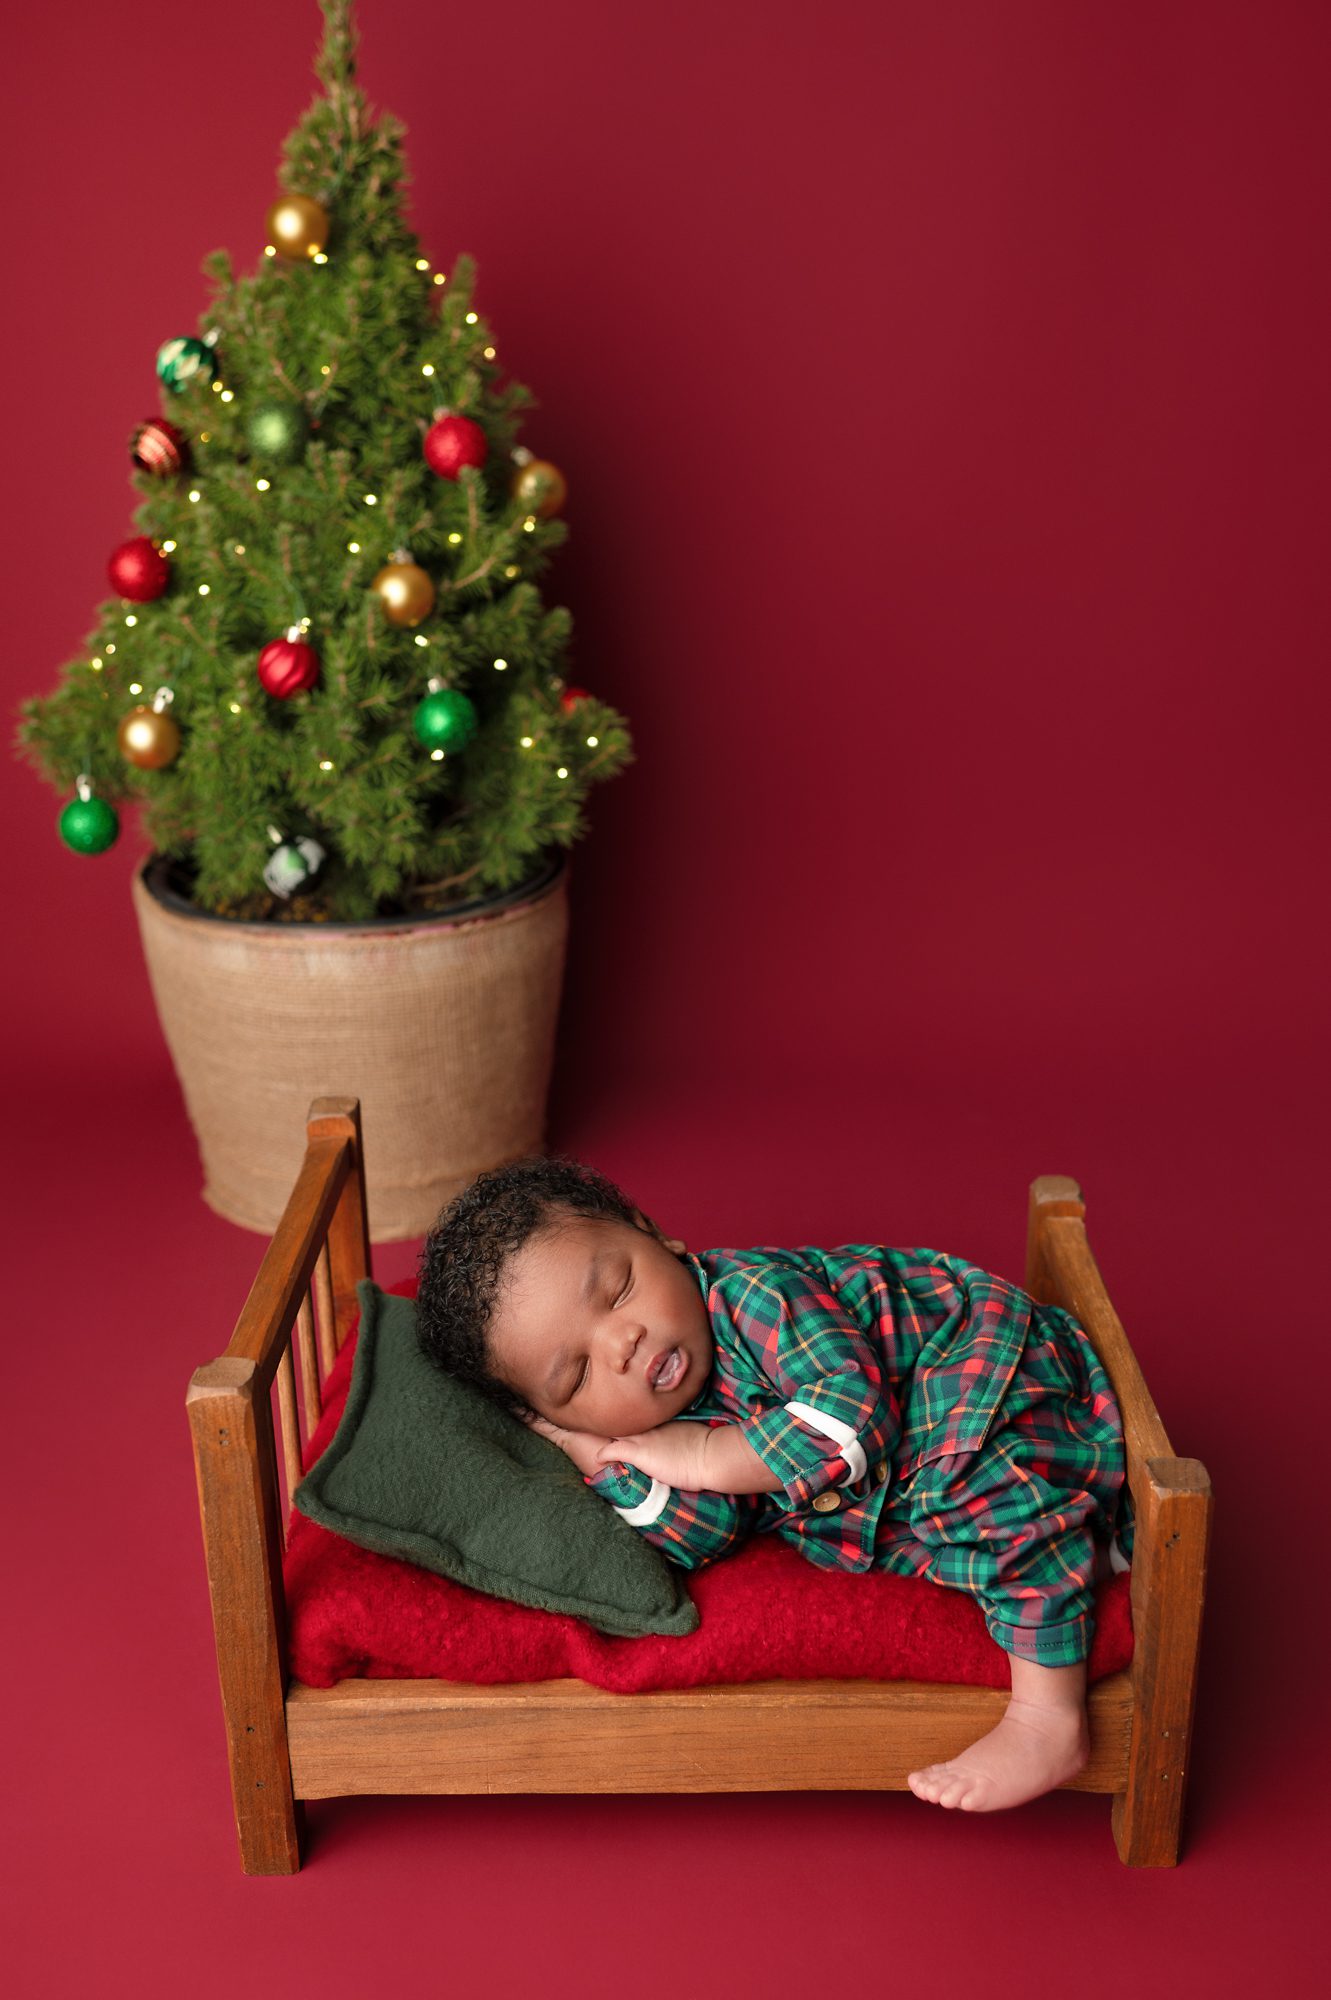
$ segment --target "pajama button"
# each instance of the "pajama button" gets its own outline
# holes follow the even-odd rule
[[[840,1507],[840,1501],[838,1495],[830,1491],[826,1491],[814,1497],[812,1505],[815,1510],[824,1513],[835,1511]]]
[[[888,1468],[886,1463],[881,1463],[876,1470],[875,1477],[877,1484],[881,1485],[887,1482],[888,1474]]]

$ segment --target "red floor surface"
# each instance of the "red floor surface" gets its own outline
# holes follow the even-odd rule
[[[191,1142],[162,1062],[71,1086],[71,1117],[51,1121],[46,1100],[12,1102],[30,1167],[10,1209],[24,1257],[11,1292],[13,1427],[6,1452],[11,1582],[9,1797],[18,1829],[6,1870],[19,1921],[13,1964],[21,1993],[230,1994],[241,1971],[263,1991],[298,1994],[636,1991],[754,1996],[824,1985],[829,1958],[870,1992],[937,1978],[940,1951],[989,1992],[1061,1993],[1073,1961],[1079,1994],[1174,1993],[1184,1973],[1224,1995],[1282,1978],[1286,1992],[1313,1991],[1316,1946],[1309,1921],[1325,1861],[1325,1802],[1309,1786],[1327,1634],[1323,1593],[1309,1588],[1309,1550],[1319,1503],[1314,1452],[1281,1443],[1325,1336],[1316,1255],[1320,1158],[1273,1109],[1300,1087],[1298,1050],[1277,1066],[1239,1048],[1223,1117],[1196,1078],[1143,1088],[1113,1070],[1090,1078],[1071,1109],[1049,1109],[1060,1055],[1004,1085],[921,1067],[867,1091],[868,1130],[851,1130],[823,1087],[689,1091],[644,1082],[563,1092],[555,1136],[617,1175],[690,1240],[882,1238],[955,1248],[1020,1280],[1026,1184],[1037,1171],[1072,1171],[1084,1182],[1093,1244],[1179,1451],[1204,1459],[1218,1496],[1184,1864],[1174,1872],[1130,1873],[1116,1861],[1106,1800],[1067,1794],[994,1818],[948,1818],[905,1795],[327,1802],[311,1806],[306,1869],[292,1880],[244,1880],[237,1866],[183,1400],[190,1369],[224,1344],[260,1245],[198,1204]],[[747,1132],[726,1155],[696,1142],[699,1125],[734,1110]],[[377,1268],[389,1279],[409,1269],[410,1246],[383,1246]]]

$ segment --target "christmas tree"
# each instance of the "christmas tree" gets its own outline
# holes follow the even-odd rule
[[[252,275],[237,278],[225,251],[204,259],[212,293],[197,336],[168,339],[156,357],[165,412],[141,423],[131,439],[136,533],[109,560],[112,597],[53,694],[23,704],[22,751],[67,796],[59,830],[77,852],[101,852],[117,837],[117,802],[139,801],[147,834],[199,908],[237,917],[359,920],[378,914],[435,910],[514,887],[583,832],[587,788],[622,768],[632,755],[624,718],[564,678],[572,619],[565,608],[545,609],[537,581],[565,536],[563,475],[516,444],[521,412],[534,401],[522,384],[502,381],[491,331],[474,305],[474,263],[461,255],[449,275],[434,269],[403,218],[404,126],[390,115],[373,116],[357,83],[351,0],[320,0],[325,29],[314,69],[323,89],[286,141],[265,253]]]

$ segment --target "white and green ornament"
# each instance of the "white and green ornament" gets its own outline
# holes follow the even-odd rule
[[[263,880],[272,893],[285,900],[309,883],[317,873],[325,858],[325,850],[309,836],[288,842],[277,828],[269,826],[268,835],[277,844],[263,871]]]
[[[181,336],[167,341],[159,348],[156,358],[156,372],[163,385],[174,393],[181,393],[197,381],[211,382],[217,374],[218,362],[215,350],[218,334],[214,329],[205,339]]]

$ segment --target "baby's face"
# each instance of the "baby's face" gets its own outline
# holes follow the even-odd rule
[[[493,1370],[539,1414],[564,1427],[609,1436],[637,1434],[672,1419],[698,1396],[712,1367],[712,1338],[706,1306],[691,1270],[649,1232],[616,1219],[564,1215],[553,1228],[528,1241],[507,1263],[490,1320],[489,1349]]]

